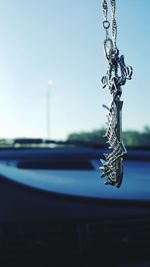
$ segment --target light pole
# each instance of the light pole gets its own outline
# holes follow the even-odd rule
[[[53,80],[48,80],[48,85],[46,95],[46,123],[47,135],[47,139],[50,139],[50,95],[51,91],[50,93],[53,84]]]

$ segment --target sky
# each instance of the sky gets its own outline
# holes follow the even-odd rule
[[[106,111],[102,108],[102,104],[109,105],[111,100],[110,92],[106,89],[102,89],[101,80],[107,69],[107,62],[104,56],[103,45],[105,34],[102,24],[102,1],[98,0],[78,0],[74,1],[68,0],[0,0],[0,138],[31,137],[47,138],[47,93],[49,90],[49,110],[50,116],[49,121],[50,133],[49,137],[52,139],[65,139],[69,134],[74,132],[89,131],[105,126],[106,118]],[[150,72],[150,29],[149,25],[150,15],[150,0],[116,0],[117,9],[116,14],[118,32],[117,45],[121,54],[124,54],[126,65],[130,65],[134,68],[133,79],[125,84],[122,95],[123,105],[123,130],[138,130],[142,131],[144,126],[150,126],[150,90],[149,86]],[[48,80],[53,80],[53,86],[48,86]]]

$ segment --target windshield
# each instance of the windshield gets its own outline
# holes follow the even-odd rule
[[[101,3],[95,0],[91,1],[49,0],[39,0],[13,1],[9,0],[0,2],[0,34],[1,38],[0,45],[0,134],[0,140],[22,138],[32,138],[58,140],[78,140],[105,143],[103,137],[106,119],[106,110],[102,108],[103,104],[109,105],[111,97],[107,89],[102,89],[101,78],[106,73],[107,65],[103,51],[103,44],[105,33],[102,26]],[[126,61],[133,66],[134,72],[133,79],[123,87],[122,101],[124,101],[123,108],[123,128],[125,145],[129,146],[150,145],[150,121],[149,116],[150,112],[149,67],[149,15],[150,1],[145,1],[127,0],[117,2],[118,46],[121,54],[125,54]]]

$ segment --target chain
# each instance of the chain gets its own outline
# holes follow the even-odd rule
[[[116,4],[115,0],[110,0],[110,4],[112,21],[111,30],[112,28],[112,38],[110,38],[109,33],[110,23],[108,20],[108,5],[106,0],[103,0],[102,4],[103,18],[103,26],[106,32],[106,37],[104,41],[104,47],[105,55],[108,61],[108,68],[105,76],[102,77],[103,88],[107,87],[112,95],[113,98],[110,107],[103,105],[108,111],[107,118],[107,127],[105,136],[109,145],[110,153],[108,154],[104,154],[104,158],[105,159],[101,160],[103,166],[99,168],[102,169],[102,177],[107,177],[106,184],[113,185],[120,187],[122,181],[123,175],[123,163],[124,155],[127,153],[123,143],[122,132],[122,111],[123,101],[120,100],[122,92],[122,87],[126,82],[127,79],[130,80],[132,76],[133,71],[131,66],[126,66],[123,55],[119,56],[119,51],[116,44],[117,38],[117,25],[115,16],[116,12]]]
[[[117,25],[115,17],[116,9],[116,4],[115,0],[110,0],[111,13],[112,17],[112,34],[113,46],[115,50],[117,47],[116,48],[117,32]],[[110,26],[110,22],[109,22],[107,17],[108,13],[108,5],[106,0],[103,0],[102,7],[104,21],[103,22],[103,26],[106,31],[106,39],[110,38],[109,37],[109,35],[108,30]]]

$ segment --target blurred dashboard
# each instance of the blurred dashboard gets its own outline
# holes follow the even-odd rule
[[[150,258],[150,151],[142,150],[129,150],[128,155],[125,161],[124,172],[124,177],[122,185],[119,189],[109,186],[104,185],[104,180],[100,178],[100,173],[99,169],[100,163],[99,159],[105,150],[88,148],[64,148],[6,149],[0,150],[0,246],[0,261],[2,265],[10,266],[25,265],[32,266],[32,262],[38,266],[49,266],[50,262],[54,260],[53,266],[62,266],[62,263],[69,266],[99,266],[99,256],[103,266],[137,266],[142,263],[140,266],[149,266]],[[109,257],[105,256],[109,253]]]

